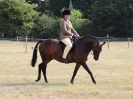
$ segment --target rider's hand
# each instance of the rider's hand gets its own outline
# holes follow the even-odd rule
[[[71,34],[72,38],[74,35],[72,32]]]
[[[80,37],[78,34],[74,36],[79,37]]]
[[[77,37],[80,37],[78,34]]]

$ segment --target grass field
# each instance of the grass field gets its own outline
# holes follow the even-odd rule
[[[133,99],[133,41],[130,45],[130,47],[128,50],[127,46],[127,42],[111,42],[110,50],[107,49],[107,45],[104,46],[103,51],[100,56],[100,57],[99,61],[95,61],[92,56],[91,54],[88,58],[88,62],[87,62],[89,66],[92,71],[97,82],[97,85],[94,85],[91,81],[90,77],[85,70],[81,67],[75,79],[74,85],[71,85],[69,82],[71,78],[74,68],[75,64],[68,64],[68,65],[60,63],[56,61],[52,61],[48,66],[47,71],[47,75],[49,83],[47,84],[45,83],[43,77],[40,82],[34,82],[37,77],[37,66],[41,61],[38,53],[38,55],[39,59],[35,68],[30,67],[30,63],[32,55],[32,51],[31,47],[35,45],[35,43],[28,43],[28,51],[29,52],[25,53],[25,43],[23,42],[18,42],[18,44],[14,41],[0,41],[0,99]]]

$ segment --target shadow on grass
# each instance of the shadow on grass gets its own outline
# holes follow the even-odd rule
[[[56,87],[61,86],[70,86],[70,84],[68,83],[48,83],[40,82],[42,83],[38,82],[34,82],[30,83],[10,83],[0,84],[0,87],[16,87],[21,86],[19,87],[32,86],[41,86],[45,87],[54,86]]]

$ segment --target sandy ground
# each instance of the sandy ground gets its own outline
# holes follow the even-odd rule
[[[28,51],[29,52],[25,53],[25,44],[24,42],[20,42],[16,43],[15,41],[0,41],[0,99],[133,99],[133,42],[131,43],[130,44],[130,48],[127,48],[127,42],[111,42],[110,45],[110,50],[107,49],[107,45],[105,45],[101,54],[100,57],[99,61],[95,61],[91,54],[88,58],[88,62],[87,63],[92,71],[97,82],[97,85],[94,85],[91,80],[90,77],[85,70],[81,67],[75,79],[74,85],[71,85],[69,82],[71,78],[74,68],[75,64],[68,64],[68,65],[60,63],[56,61],[52,61],[48,66],[47,71],[47,75],[49,83],[47,84],[45,83],[43,77],[40,82],[34,82],[37,77],[37,66],[41,61],[39,54],[38,55],[39,58],[36,67],[34,68],[31,67],[30,64],[31,59],[33,50],[31,48],[36,44],[34,43],[28,43]]]

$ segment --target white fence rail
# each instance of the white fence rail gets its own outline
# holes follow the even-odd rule
[[[127,41],[127,47],[130,48],[130,42],[133,41],[133,38],[118,38],[112,37],[108,35],[107,36],[101,37],[95,37],[101,41],[106,41],[107,43],[107,48],[110,49],[110,42],[113,41]],[[25,52],[27,52],[27,50],[28,42],[32,42],[41,40],[45,40],[46,39],[42,39],[30,37],[26,36],[27,37],[19,37],[19,36],[15,38],[0,38],[0,40],[9,40],[16,41],[18,45],[19,41],[24,41],[25,43]]]

